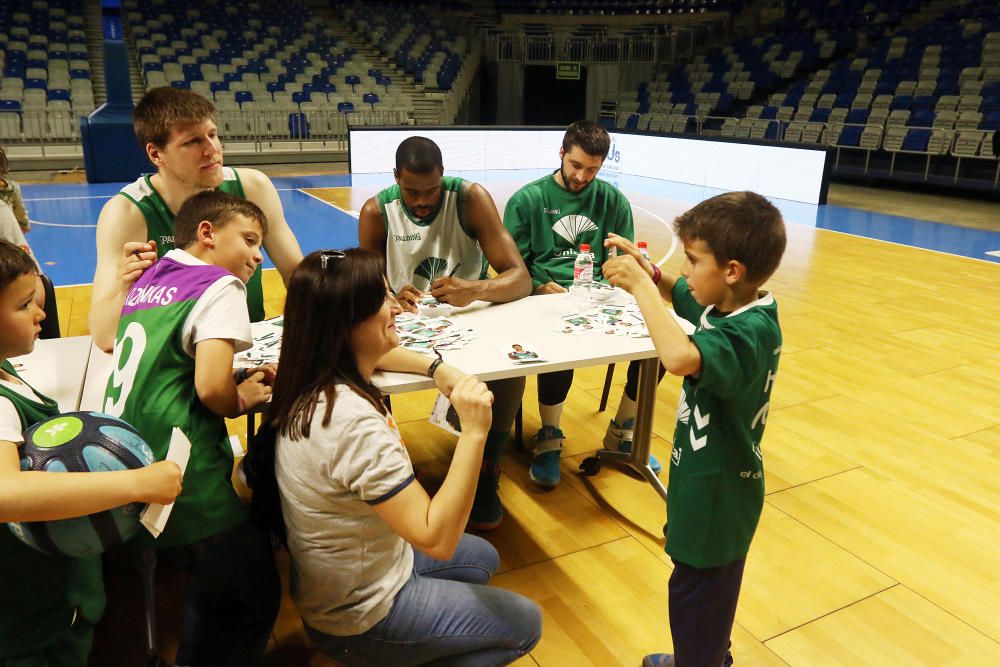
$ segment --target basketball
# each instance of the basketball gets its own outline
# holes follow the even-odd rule
[[[153,463],[155,458],[151,449],[131,425],[108,414],[82,411],[61,414],[37,423],[24,433],[24,442],[19,450],[21,470],[52,472],[104,472],[139,468]],[[140,503],[130,503],[123,506],[81,517],[44,522],[9,523],[10,528],[21,541],[43,552],[77,557],[100,553],[130,538],[139,529],[139,513],[144,506]]]

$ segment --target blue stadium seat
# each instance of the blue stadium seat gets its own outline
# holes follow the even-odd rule
[[[837,145],[848,146],[859,146],[861,135],[864,129],[863,127],[857,126],[847,126],[842,129],[837,141]]]
[[[254,102],[254,96],[252,92],[248,91],[239,91],[235,93],[234,99],[237,103],[241,105],[245,102]]]
[[[906,125],[913,127],[928,127],[932,126],[934,118],[934,113],[932,110],[924,109],[919,109],[912,111]]]
[[[911,108],[913,99],[912,96],[906,95],[897,95],[890,104],[890,110],[894,111],[898,109],[907,110]]]
[[[347,75],[345,78],[345,83],[352,86],[352,92],[356,92],[357,86],[361,83],[360,78],[356,75]]]
[[[809,118],[809,122],[814,122],[825,123],[829,118],[830,113],[830,109],[824,108],[815,108]]]
[[[309,138],[310,134],[310,129],[308,119],[305,113],[301,112],[294,112],[289,114],[288,119],[288,124],[290,137],[294,139],[302,139]]]
[[[379,101],[379,96],[374,93],[365,93],[362,98],[363,102],[369,105],[374,111],[374,107]]]
[[[928,144],[933,131],[926,129],[910,129],[907,133],[902,145],[903,150],[922,152],[926,152]]]
[[[867,123],[870,111],[867,109],[852,109],[848,114],[845,120],[846,123],[851,124],[863,124]]]

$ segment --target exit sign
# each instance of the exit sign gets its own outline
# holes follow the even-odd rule
[[[581,73],[581,62],[556,62],[556,79],[570,79],[579,80]]]

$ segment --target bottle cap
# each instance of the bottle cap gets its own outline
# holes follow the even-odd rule
[[[590,250],[590,245],[588,244],[581,244],[580,247],[580,251],[583,252],[589,252]]]
[[[647,247],[647,243],[644,241],[639,241],[637,245],[638,245],[639,248],[645,248]]]

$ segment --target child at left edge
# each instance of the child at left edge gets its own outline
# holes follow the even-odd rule
[[[146,269],[147,260],[129,263],[144,271],[127,291],[115,339],[113,371],[105,394],[104,411],[128,421],[142,434],[159,460],[166,456],[174,426],[180,429],[192,444],[182,493],[177,499],[166,527],[157,539],[142,533],[130,542],[131,547],[156,549],[160,560],[171,561],[192,572],[184,603],[184,618],[175,663],[182,665],[255,665],[261,661],[280,602],[280,585],[268,537],[252,522],[231,481],[234,458],[225,422],[269,400],[274,369],[258,370],[238,383],[233,373],[234,353],[250,348],[252,341],[245,286],[263,259],[261,249],[268,226],[262,210],[252,202],[218,191],[205,191],[188,198],[174,218],[175,247]],[[123,283],[136,274],[124,267]]]
[[[130,503],[170,503],[181,490],[181,473],[174,462],[162,461],[140,469],[97,473],[79,472],[21,471],[18,451],[25,429],[60,412],[56,402],[40,393],[21,379],[8,359],[32,352],[45,315],[35,302],[37,267],[32,257],[10,242],[0,240],[0,523],[58,520],[82,516]],[[0,598],[0,665],[46,665],[52,667],[86,667],[90,653],[94,626],[103,613],[105,602],[100,555],[72,557],[42,553],[19,541],[7,527],[0,524],[0,578],[4,581]]]

